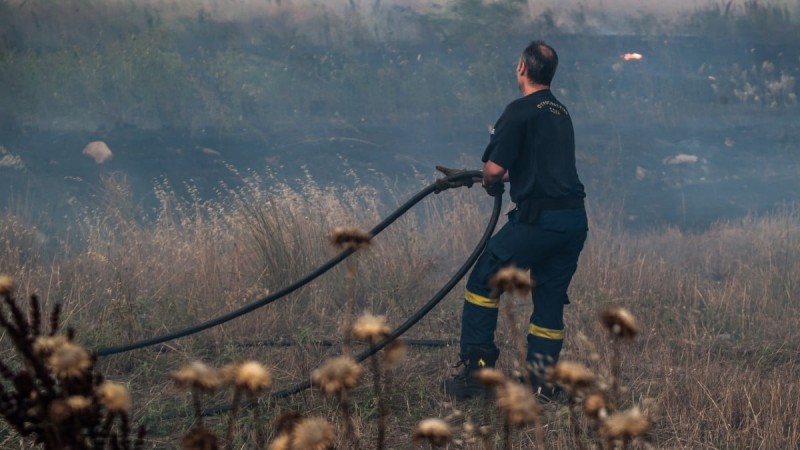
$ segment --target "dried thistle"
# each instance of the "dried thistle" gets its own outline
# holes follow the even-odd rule
[[[290,435],[286,434],[279,434],[272,443],[271,442],[267,450],[290,450],[291,439]]]
[[[177,371],[171,373],[172,379],[179,388],[186,389],[192,388],[210,391],[220,387],[224,381],[223,372],[198,361],[194,361],[187,365]]]
[[[15,288],[15,281],[12,276],[3,274],[4,275],[0,275],[0,295],[10,295],[14,292]]]
[[[605,396],[599,393],[594,393],[585,397],[583,403],[583,409],[586,416],[596,420],[605,420],[608,414],[608,405]]]
[[[341,356],[327,360],[323,366],[313,371],[311,375],[312,382],[322,390],[325,394],[340,394],[355,387],[362,373],[362,368],[354,359],[348,356]]]
[[[610,307],[603,310],[600,315],[601,323],[615,336],[624,339],[632,339],[641,331],[633,315],[625,309],[620,307]]]
[[[352,328],[352,334],[357,339],[365,342],[374,343],[389,335],[391,329],[387,323],[386,316],[378,316],[368,313],[363,313],[356,321]]]
[[[518,382],[508,381],[498,387],[497,392],[497,405],[506,420],[511,424],[519,426],[532,424],[536,423],[540,414],[540,407],[532,391]]]
[[[640,411],[637,407],[624,411],[615,413],[608,417],[603,423],[600,429],[600,433],[608,440],[614,440],[621,439],[626,441],[640,436],[649,429],[649,423],[647,419]]]
[[[294,450],[325,450],[333,448],[335,436],[335,429],[328,421],[322,418],[308,418],[300,421],[295,427],[290,436],[290,447]]]
[[[92,405],[92,401],[88,398],[84,396],[78,395],[67,397],[66,402],[67,404],[73,412],[80,412],[89,409]]]
[[[33,346],[33,350],[38,356],[45,357],[50,355],[57,349],[69,342],[65,336],[58,335],[56,336],[40,336],[35,339]]]
[[[342,248],[358,249],[368,247],[373,236],[373,235],[358,228],[352,227],[336,227],[329,237],[330,242],[337,248],[344,249]]]
[[[429,418],[418,422],[415,428],[413,439],[415,441],[426,440],[433,446],[440,447],[446,445],[452,438],[452,431],[449,425],[443,420],[436,418]]]
[[[272,376],[270,372],[266,367],[259,363],[254,361],[248,361],[239,365],[233,380],[236,387],[244,390],[253,396],[272,387]]]
[[[574,394],[575,393],[590,387],[595,377],[591,370],[579,363],[567,361],[559,361],[552,367],[546,369],[547,376],[550,381],[562,385]]]
[[[117,402],[107,408],[102,407],[100,395],[95,394],[102,384],[103,376],[94,371],[94,360],[86,349],[74,343],[74,330],[68,330],[66,336],[58,336],[60,306],[55,304],[49,319],[48,335],[43,337],[41,307],[38,297],[30,296],[28,316],[21,310],[13,297],[7,295],[4,303],[9,307],[10,319],[0,310],[0,326],[3,334],[10,337],[16,351],[26,362],[24,366],[13,369],[0,362],[0,376],[5,380],[0,387],[0,416],[22,436],[29,436],[45,449],[68,448],[76,449],[101,448],[130,450],[143,448],[145,429],[141,426],[133,439],[127,414],[112,414],[113,410],[130,408],[130,400]]]
[[[474,377],[475,379],[485,386],[490,388],[499,386],[505,383],[507,380],[504,374],[500,371],[494,368],[483,368],[475,372]]]
[[[387,344],[384,350],[384,356],[386,364],[390,368],[396,367],[405,357],[407,352],[407,346],[401,339],[396,339]]]
[[[106,381],[97,388],[97,394],[103,406],[109,411],[113,413],[121,413],[129,411],[131,406],[131,401],[129,393],[126,387],[121,384],[108,381]]]
[[[504,293],[508,293],[515,296],[524,297],[530,294],[532,287],[532,282],[528,273],[514,266],[509,266],[501,269],[489,278],[489,284],[492,288],[492,298],[498,298]]]
[[[47,365],[56,377],[63,379],[79,378],[83,375],[91,368],[92,364],[88,351],[79,345],[70,342],[66,342],[54,350],[47,361]]]

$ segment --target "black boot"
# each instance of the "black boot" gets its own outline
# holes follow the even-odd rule
[[[444,388],[445,394],[457,400],[462,400],[487,395],[487,389],[474,378],[474,373],[484,367],[494,367],[499,355],[499,350],[495,348],[469,347],[462,352],[460,365],[464,366],[461,372],[453,377],[445,381]]]

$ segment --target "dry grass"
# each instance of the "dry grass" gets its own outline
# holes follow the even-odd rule
[[[800,444],[799,366],[800,308],[796,302],[800,277],[800,215],[788,207],[769,216],[720,223],[705,232],[687,234],[673,228],[638,234],[626,233],[593,209],[590,235],[571,292],[572,304],[567,310],[567,339],[564,358],[582,363],[597,373],[600,386],[610,383],[612,343],[597,317],[600,309],[614,304],[632,311],[642,329],[635,342],[621,342],[621,410],[636,406],[653,422],[648,439],[657,448],[797,448]],[[0,271],[15,276],[20,298],[38,292],[49,309],[55,301],[63,302],[65,322],[79,330],[82,343],[94,348],[152,336],[225,313],[294,281],[333,254],[327,236],[336,226],[371,227],[390,209],[379,201],[377,191],[364,187],[351,191],[320,187],[309,179],[302,190],[248,175],[242,188],[223,190],[216,201],[177,197],[166,182],[155,188],[162,205],[153,219],[142,219],[122,177],[107,178],[101,202],[84,211],[80,224],[72,224],[56,250],[45,249],[31,223],[7,213],[0,220],[2,247]],[[174,449],[192,419],[190,399],[170,385],[168,373],[197,358],[218,366],[246,359],[261,361],[271,369],[276,391],[308,378],[311,371],[342,348],[319,345],[319,339],[340,340],[339,325],[347,294],[343,267],[337,269],[285,299],[216,329],[168,343],[168,352],[141,350],[99,361],[106,375],[129,382],[134,402],[134,417],[148,426],[151,445]],[[372,245],[356,254],[355,315],[365,311],[386,317],[396,326],[435,292],[477,239],[488,215],[489,202],[476,190],[461,190],[433,198],[372,241]],[[455,349],[410,348],[406,360],[391,372],[392,388],[385,391],[388,407],[386,448],[411,448],[415,424],[425,417],[444,417],[457,429],[467,420],[482,424],[484,411],[480,403],[459,405],[455,415],[438,388],[456,360]],[[342,430],[336,403],[313,391],[272,404],[262,427],[273,438],[272,421],[289,410],[326,418]],[[414,337],[448,339],[457,336],[461,302],[459,289],[409,333]],[[362,448],[372,448],[379,414],[368,380],[352,392],[354,422],[361,434]],[[569,412],[555,405],[544,405],[543,419],[547,448],[573,448]],[[514,351],[513,327],[501,321],[497,342],[504,350],[500,369],[510,373]],[[239,347],[236,342],[291,337],[301,344],[291,347]],[[242,417],[234,433],[242,447],[255,440],[253,421]],[[514,432],[513,448],[529,448],[536,439],[533,427]],[[578,436],[587,445],[600,439],[581,415]],[[514,299],[515,316],[525,321],[530,313],[528,300]],[[222,417],[205,422],[219,436],[227,424]],[[206,406],[231,400],[223,395],[206,400]],[[7,338],[2,337],[3,359],[10,358]],[[502,441],[499,432],[489,437],[496,445]]]

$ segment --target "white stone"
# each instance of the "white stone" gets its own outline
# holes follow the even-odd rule
[[[112,152],[105,142],[101,141],[92,141],[84,148],[82,153],[94,159],[97,164],[101,164],[111,159],[113,156]]]
[[[678,154],[673,156],[665,158],[662,162],[666,165],[693,164],[697,162],[699,158],[695,155],[683,154]]]

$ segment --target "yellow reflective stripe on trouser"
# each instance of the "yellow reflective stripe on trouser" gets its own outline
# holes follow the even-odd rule
[[[473,293],[469,291],[465,291],[465,300],[470,303],[474,304],[478,306],[489,308],[497,308],[499,301],[495,300]]]
[[[530,324],[529,330],[529,334],[539,337],[549,339],[560,340],[564,338],[564,330],[550,329],[539,326],[538,325]]]

